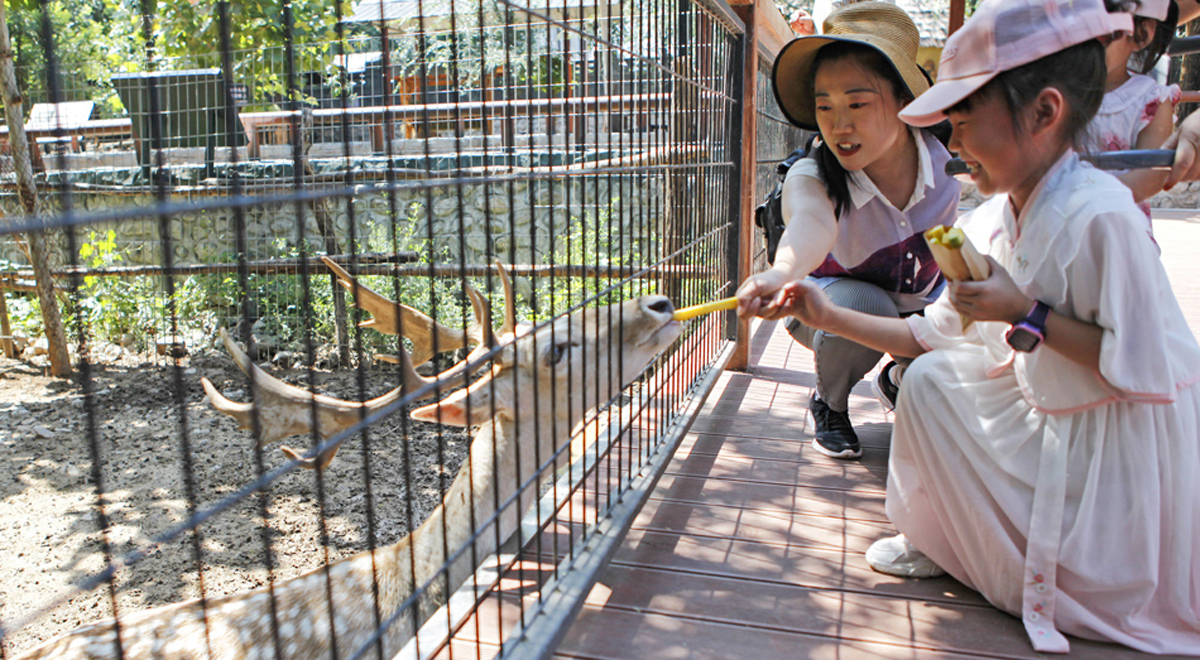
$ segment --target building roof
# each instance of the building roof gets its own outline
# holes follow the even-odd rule
[[[949,3],[944,0],[895,0],[895,4],[905,10],[912,18],[916,24],[921,37],[920,45],[924,47],[942,47],[946,41],[949,21]]]

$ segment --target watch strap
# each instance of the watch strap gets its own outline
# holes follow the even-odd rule
[[[1024,319],[1023,322],[1037,329],[1041,334],[1045,335],[1046,319],[1051,308],[1047,305],[1039,300],[1035,300],[1034,304]]]

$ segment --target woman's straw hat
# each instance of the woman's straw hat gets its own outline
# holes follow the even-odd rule
[[[914,98],[930,87],[928,77],[916,63],[920,37],[916,25],[904,10],[889,2],[873,1],[852,4],[829,15],[823,24],[823,34],[798,38],[786,45],[777,56],[772,76],[773,89],[779,106],[789,121],[807,130],[817,130],[812,67],[818,51],[824,46],[837,42],[859,43],[876,49],[891,63]]]

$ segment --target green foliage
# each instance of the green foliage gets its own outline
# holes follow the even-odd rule
[[[530,87],[547,96],[558,96],[564,93],[567,78],[566,74],[567,66],[562,56],[538,56],[528,60],[524,58],[520,58],[513,62],[512,67],[513,72],[511,82],[515,87],[520,88]]]
[[[110,81],[113,73],[128,68],[131,63],[139,61],[137,35],[130,7],[119,0],[49,0],[42,5],[32,0],[8,1],[9,11],[6,16],[12,42],[19,88],[28,95],[27,109],[33,103],[49,101],[45,46],[42,40],[43,6],[49,16],[58,74],[59,100],[95,100],[100,116],[118,116],[122,109]]]
[[[69,332],[75,337],[83,327],[90,341],[106,341],[125,345],[134,350],[144,350],[153,344],[155,335],[170,334],[172,313],[176,321],[176,330],[183,335],[199,332],[213,324],[212,300],[197,278],[189,277],[175,279],[173,297],[165,294],[165,284],[159,277],[123,277],[88,275],[83,278],[83,283],[65,305],[64,314]],[[80,261],[95,270],[118,265],[123,260],[112,229],[101,235],[93,231],[80,249]]]
[[[629,236],[621,236],[620,223],[613,221],[609,209],[603,208],[597,212],[585,211],[583,218],[573,218],[566,233],[555,238],[554,249],[548,261],[553,264],[621,267],[644,263],[643,245]],[[637,296],[655,293],[656,285],[651,281],[635,280],[613,287],[620,280],[601,277],[555,277],[541,278],[534,283],[534,294],[540,308],[548,307],[549,314],[559,314],[578,306],[602,306],[622,301]],[[614,197],[608,208],[615,208],[619,206],[619,199]]]
[[[287,60],[285,8],[290,8],[292,19],[292,42],[297,55],[296,74],[314,70],[326,70],[332,62],[336,13],[331,5],[323,0],[232,0],[229,4],[231,49],[234,53],[234,79],[250,84],[255,100],[281,97],[286,91]],[[158,5],[159,16],[154,25],[154,37],[164,56],[184,58],[186,62],[180,68],[221,66],[219,2],[196,2],[173,0]],[[350,12],[350,2],[340,0],[344,16]]]
[[[23,293],[0,292],[0,295],[6,295],[6,302],[9,315],[11,332],[20,333],[30,337],[42,335],[42,316],[39,301],[36,295]]]

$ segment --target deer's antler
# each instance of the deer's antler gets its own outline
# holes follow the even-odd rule
[[[405,393],[436,384],[449,385],[483,367],[483,363],[470,366],[499,344],[515,337],[515,306],[511,281],[502,264],[496,263],[506,299],[503,325],[498,334],[490,328],[490,304],[484,296],[469,285],[465,286],[475,319],[465,333],[449,329],[417,311],[402,305],[405,336],[415,331],[414,350],[424,346],[423,356],[432,356],[433,334],[440,338],[451,335],[460,343],[446,349],[464,345],[463,337],[476,346],[467,356],[433,378],[420,376],[413,365],[419,363],[401,347],[399,356],[378,356],[386,361],[400,364],[401,386],[366,402],[349,401],[310,392],[277,379],[258,367],[222,327],[220,335],[227,349],[241,370],[249,376],[255,387],[253,403],[235,402],[222,395],[208,379],[202,379],[202,384],[214,408],[235,418],[241,429],[253,430],[253,406],[258,405],[259,441],[264,444],[295,435],[315,433],[323,440],[336,436],[368,416],[392,404]],[[345,288],[358,293],[360,305],[380,318],[379,309],[391,314],[382,326],[371,320],[361,324],[379,329],[400,327],[394,323],[397,305],[358,283],[349,273],[327,258],[323,258]],[[339,443],[308,459],[290,446],[282,446],[280,451],[306,468],[327,467],[338,451]]]
[[[253,403],[235,402],[222,395],[206,377],[201,382],[214,408],[235,418],[240,429],[253,430],[253,408],[258,405],[259,444],[265,444],[294,435],[308,434],[314,431],[323,439],[331,438],[357,423],[363,418],[391,404],[404,394],[439,381],[450,381],[451,375],[428,378],[417,373],[407,353],[401,353],[400,362],[401,386],[378,397],[364,402],[348,401],[310,392],[277,379],[259,368],[237,344],[223,327],[220,336],[233,359],[254,384]],[[281,447],[282,451],[294,460],[299,460],[304,468],[327,467],[339,448],[336,444],[313,459],[304,459],[291,447]]]
[[[412,341],[413,349],[411,358],[414,364],[422,364],[432,358],[435,342],[439,351],[449,351],[467,347],[471,336],[467,333],[438,323],[427,315],[413,308],[389,299],[360,283],[347,271],[328,257],[323,256],[322,260],[335,273],[341,286],[351,292],[357,306],[373,317],[360,323],[360,327],[369,327],[387,335],[398,335],[403,329],[403,335]],[[397,360],[379,356],[386,361],[394,362]]]
[[[350,401],[313,393],[280,380],[258,367],[222,327],[220,336],[235,362],[254,384],[254,403],[232,401],[220,393],[206,377],[201,382],[214,408],[236,419],[240,429],[254,430],[253,407],[258,406],[259,441],[262,445],[294,435],[305,435],[315,432],[323,441],[336,436],[365,418],[389,406],[406,393],[428,386],[453,384],[455,379],[470,375],[487,364],[470,365],[489,350],[482,342],[465,358],[435,377],[426,377],[417,373],[413,362],[404,348],[394,361],[400,366],[401,385],[382,395],[364,402]],[[305,468],[328,467],[340,447],[339,443],[324,450],[313,458],[306,458],[290,446],[282,446],[281,451]],[[427,397],[432,396],[437,390],[431,388]]]

